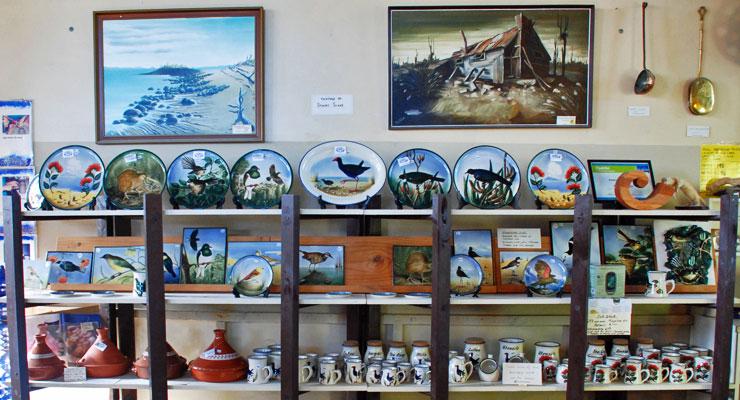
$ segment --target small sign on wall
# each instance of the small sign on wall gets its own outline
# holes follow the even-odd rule
[[[311,99],[312,115],[349,115],[353,114],[353,95],[312,95]]]

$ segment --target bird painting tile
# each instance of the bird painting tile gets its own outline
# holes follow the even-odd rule
[[[630,225],[602,225],[602,238],[605,264],[624,264],[626,269],[625,285],[647,285],[648,281],[647,271],[655,270],[655,264],[653,244],[654,240],[653,229],[651,225],[644,226]]]
[[[92,283],[99,284],[133,284],[133,271],[146,271],[146,254],[144,246],[114,246],[112,247],[96,247],[94,253],[92,277]],[[164,284],[179,284],[180,276],[179,259],[180,245],[166,242],[163,246],[163,262]]]
[[[280,285],[281,263],[281,242],[265,242],[253,241],[251,242],[228,242],[227,270],[226,277],[231,276],[231,270],[238,260],[246,256],[256,255],[262,257],[270,263],[273,271],[273,276],[272,285]]]
[[[182,273],[181,283],[196,284],[224,284],[225,280],[227,248],[227,228],[209,228],[184,228],[183,233],[183,240],[180,265]]]
[[[552,255],[561,259],[569,272],[573,266],[573,253],[574,249],[573,232],[573,222],[551,222],[550,226],[552,250]],[[601,264],[601,256],[598,223],[594,222],[592,226],[590,252],[590,264]]]
[[[401,286],[431,285],[432,263],[432,246],[393,246],[393,284]]]
[[[48,284],[54,284],[58,283],[65,284],[90,284],[92,265],[93,252],[69,252],[51,251],[47,253],[46,260],[52,263],[49,275]]]
[[[484,273],[484,285],[494,285],[493,263],[492,234],[491,230],[457,230],[453,232],[454,244],[454,254],[464,254],[474,258],[480,265],[483,269]]]
[[[299,255],[299,266],[300,284],[311,285],[344,285],[345,281],[344,268],[344,246],[323,245],[319,246],[300,246]]]

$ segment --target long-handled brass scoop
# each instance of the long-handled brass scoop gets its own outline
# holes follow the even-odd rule
[[[702,6],[698,11],[700,19],[700,25],[699,62],[697,78],[692,81],[689,88],[689,94],[688,105],[691,112],[696,115],[704,115],[710,113],[713,109],[715,101],[715,92],[713,83],[708,79],[702,76],[703,47],[704,17],[706,13],[706,8]]]
[[[634,85],[634,94],[646,94],[652,89],[655,83],[655,76],[650,70],[646,68],[645,27],[645,10],[648,6],[648,2],[642,2],[642,41],[643,69],[638,76]]]

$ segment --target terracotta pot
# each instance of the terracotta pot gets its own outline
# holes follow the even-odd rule
[[[225,330],[219,329],[214,330],[215,338],[209,347],[202,353],[198,359],[192,361],[190,367],[191,373],[194,378],[201,381],[210,382],[230,382],[240,380],[246,378],[247,366],[247,362],[225,341]]]
[[[37,334],[35,337],[35,342],[28,355],[28,366],[29,378],[32,380],[48,380],[57,378],[63,375],[65,364],[62,360],[58,358],[46,343],[46,334]]]
[[[184,373],[187,367],[187,360],[176,353],[169,343],[166,343],[167,349],[167,364],[166,371],[167,379],[175,379],[181,377]],[[139,378],[145,379],[149,379],[149,355],[148,351],[145,351],[142,356],[134,362],[132,370]]]
[[[129,370],[130,362],[116,347],[114,343],[110,340],[107,328],[99,328],[97,331],[98,336],[93,344],[78,362],[79,365],[86,367],[87,378],[104,378],[120,376],[124,374]]]

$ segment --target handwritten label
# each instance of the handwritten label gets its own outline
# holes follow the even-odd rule
[[[650,107],[648,106],[628,106],[628,116],[631,117],[649,117],[650,115]]]
[[[312,113],[314,115],[349,115],[353,114],[353,95],[314,95],[311,97]]]
[[[410,158],[405,156],[401,156],[403,157],[398,158],[397,162],[400,167],[402,167],[408,165],[412,162]]]
[[[740,176],[740,145],[734,144],[707,144],[701,146],[700,171],[700,187],[702,191],[706,191],[706,185],[710,180],[725,177],[736,177]]]
[[[504,363],[502,368],[503,372],[502,383],[505,385],[542,385],[542,365],[539,363]]]
[[[347,154],[347,150],[346,146],[335,146],[334,149],[334,154],[337,155],[345,155]]]
[[[687,137],[710,137],[710,126],[698,125],[687,125]]]
[[[575,125],[576,123],[576,117],[574,116],[557,116],[556,119],[556,125]]]
[[[75,150],[73,149],[63,149],[62,152],[62,157],[65,158],[73,158],[75,155]]]
[[[240,124],[236,124],[232,125],[232,134],[252,134],[254,130],[252,125],[250,124],[246,124],[238,123]]]
[[[127,154],[124,158],[124,161],[127,163],[132,163],[137,161],[138,157],[137,153],[129,153],[131,154]]]
[[[205,151],[193,151],[192,154],[192,158],[195,160],[203,160],[205,157]]]
[[[541,233],[539,228],[499,228],[497,231],[497,243],[499,248],[523,248],[539,249],[542,247],[541,240]]]
[[[264,161],[265,157],[264,153],[253,153],[251,157],[251,160],[255,162],[259,162]]]
[[[64,369],[64,376],[63,378],[65,382],[75,382],[84,381],[87,379],[86,374],[86,367],[68,367]]]
[[[630,300],[622,299],[618,303],[611,299],[589,299],[588,317],[587,326],[587,335],[630,335],[631,329],[631,322],[632,304]]]
[[[98,350],[102,352],[103,352],[107,349],[107,345],[105,343],[101,342],[98,342],[94,344],[94,347]]]

